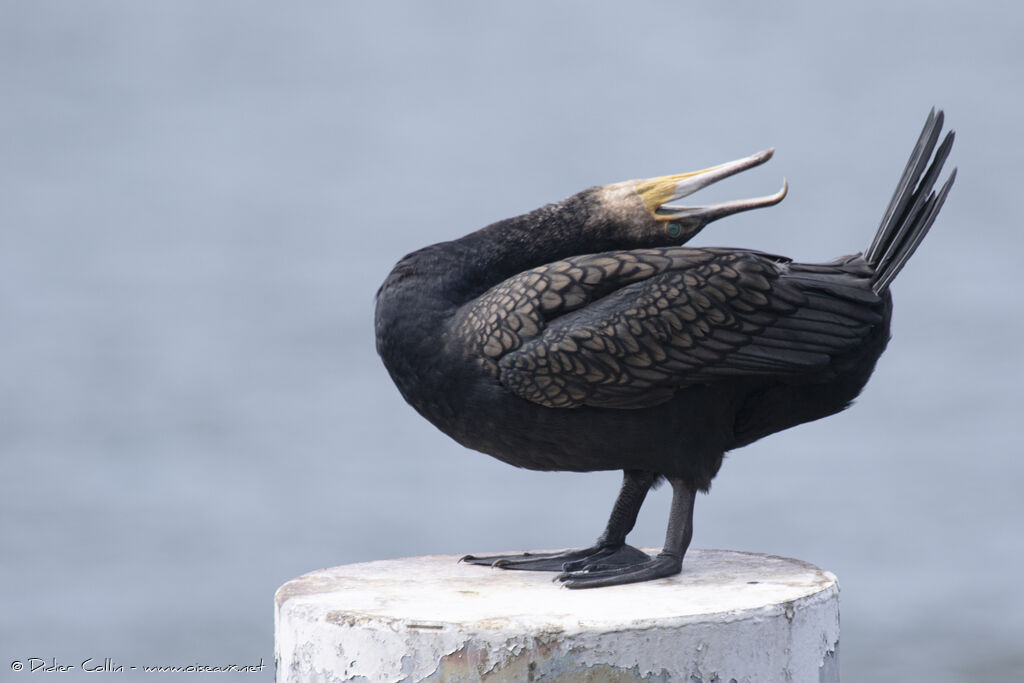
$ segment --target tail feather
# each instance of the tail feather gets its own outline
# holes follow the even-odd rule
[[[932,159],[944,119],[943,112],[932,109],[930,113],[872,243],[864,256],[875,272],[872,288],[876,293],[884,292],[912,255],[932,225],[957,175],[955,168],[937,193],[933,189],[954,141],[954,132],[948,132]]]

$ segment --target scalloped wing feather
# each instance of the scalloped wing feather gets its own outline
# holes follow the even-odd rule
[[[641,408],[668,401],[679,388],[728,376],[758,375],[790,376],[826,370],[833,357],[856,346],[880,318],[875,309],[880,300],[870,289],[869,271],[858,257],[817,265],[791,264],[784,258],[748,251],[672,247],[576,257],[533,269],[499,284],[458,314],[456,336],[489,372],[517,396],[551,408],[568,408],[586,405],[613,408]]]

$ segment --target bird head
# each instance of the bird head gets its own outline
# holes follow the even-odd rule
[[[727,177],[762,164],[771,158],[774,150],[769,149],[747,157],[697,171],[618,183],[600,187],[600,204],[619,224],[627,227],[631,238],[653,244],[684,244],[710,222],[740,212],[777,204],[787,195],[788,185],[784,178],[782,188],[774,194],[762,197],[691,206],[673,203]]]

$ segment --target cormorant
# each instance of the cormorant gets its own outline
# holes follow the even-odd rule
[[[684,247],[708,222],[745,210],[773,205],[785,198],[787,186],[772,196],[697,206],[670,204],[726,177],[768,161],[772,150],[700,171],[594,187],[521,216],[499,221],[459,239],[416,250],[399,261],[377,293],[375,326],[378,352],[405,400],[455,441],[521,468],[572,471],[624,470],[623,484],[604,532],[590,548],[553,553],[462,558],[468,562],[512,569],[559,571],[564,586],[582,588],[639,582],[679,573],[691,536],[695,493],[707,490],[726,452],[781,430],[842,411],[862,390],[888,341],[892,304],[889,285],[931,227],[953,182],[956,169],[936,193],[933,188],[954,139],[949,131],[928,165],[942,128],[943,113],[932,110],[868,251],[817,264],[798,263],[781,256],[745,249]],[[669,480],[674,492],[663,551],[653,557],[625,543],[647,492],[661,477]]]

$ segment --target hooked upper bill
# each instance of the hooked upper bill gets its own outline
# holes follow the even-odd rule
[[[663,176],[640,181],[635,188],[652,216],[658,220],[700,219],[704,223],[735,213],[777,204],[787,195],[788,184],[784,178],[782,188],[774,194],[756,198],[735,200],[700,206],[689,206],[670,204],[718,181],[740,172],[761,165],[772,157],[774,150],[769,149],[750,156],[702,170],[686,173]]]

